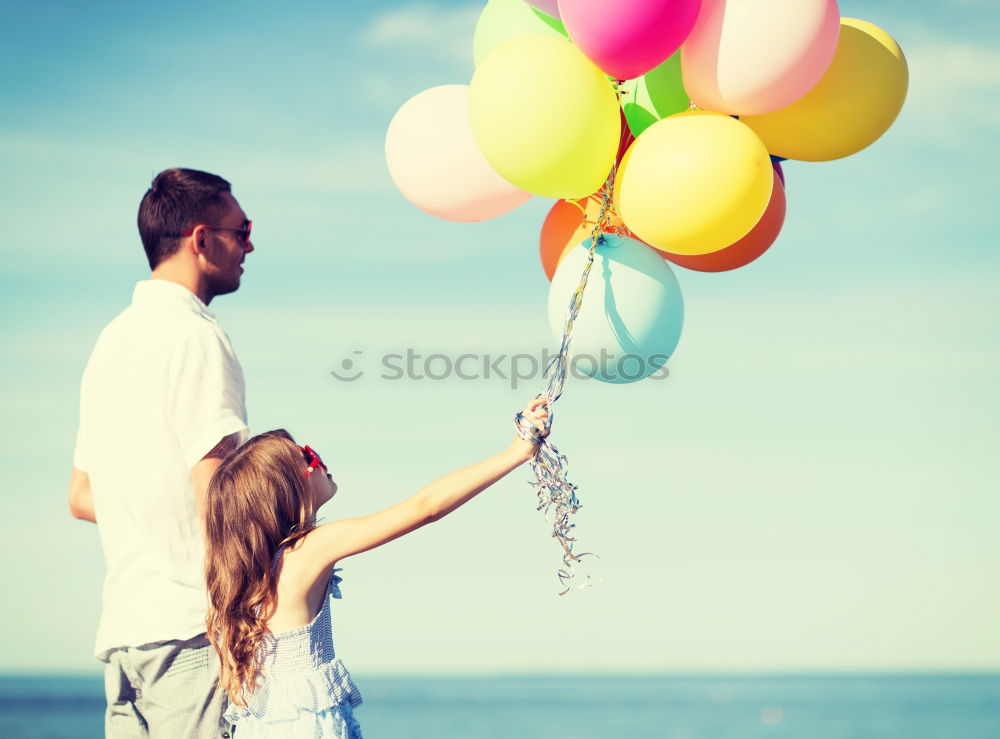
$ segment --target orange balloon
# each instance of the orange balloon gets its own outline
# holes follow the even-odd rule
[[[775,167],[773,188],[770,201],[761,219],[747,235],[730,246],[714,252],[700,255],[681,255],[668,253],[661,250],[661,254],[670,262],[689,269],[705,272],[720,272],[734,269],[744,266],[759,257],[773,244],[781,230],[786,212],[786,200],[784,188]]]
[[[554,204],[542,225],[540,236],[540,257],[547,279],[551,281],[556,270],[563,257],[570,249],[591,237],[598,218],[603,198],[595,193],[581,200],[559,200]],[[625,226],[612,207],[608,212],[602,232],[607,233],[616,233],[635,238]]]

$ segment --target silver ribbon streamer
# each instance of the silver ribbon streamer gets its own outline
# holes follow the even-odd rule
[[[574,325],[582,305],[583,295],[610,206],[615,170],[613,169],[602,191],[602,203],[592,236],[586,264],[579,283],[569,302],[559,353],[551,360],[544,373],[547,383],[545,391],[535,397],[547,399],[549,414],[544,430],[540,430],[520,412],[515,415],[515,429],[519,436],[538,445],[530,465],[536,478],[529,483],[537,488],[538,508],[552,525],[552,537],[557,540],[563,549],[562,566],[556,573],[564,589],[558,595],[563,595],[572,590],[586,587],[592,583],[589,575],[580,583],[575,582],[576,564],[585,556],[597,556],[590,552],[577,554],[572,551],[577,539],[571,534],[576,525],[570,519],[581,507],[574,484],[567,479],[568,459],[546,438],[553,416],[552,405],[561,396],[570,360],[570,344]]]

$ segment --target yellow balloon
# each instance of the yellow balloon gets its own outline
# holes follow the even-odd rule
[[[902,108],[908,85],[908,67],[901,48],[887,32],[869,22],[842,17],[838,47],[833,61],[822,79],[810,92],[791,105],[768,114],[740,117],[742,121],[758,134],[772,154],[803,161],[827,161],[849,156],[874,143],[891,125]]]
[[[480,150],[497,172],[517,187],[542,196],[570,199],[584,198],[600,189],[612,167],[619,143],[620,116],[617,98],[607,77],[568,40],[544,35],[530,34],[511,38],[494,47],[481,61],[471,81],[469,103],[471,125]]]
[[[757,224],[769,203],[774,177],[768,152],[761,141],[749,128],[730,116],[703,111],[690,111],[667,117],[653,124],[640,135],[627,151],[616,174],[614,200],[619,216],[634,234],[652,246],[674,254],[698,255],[717,251],[738,241]]]

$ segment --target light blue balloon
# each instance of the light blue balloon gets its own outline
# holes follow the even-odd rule
[[[634,239],[613,235],[604,235],[596,248],[594,261],[583,296],[582,305],[574,326],[570,351],[572,372],[576,377],[587,376],[614,384],[633,382],[649,376],[664,366],[678,345],[683,323],[683,302],[679,285],[669,265],[654,249]],[[550,286],[548,309],[550,327],[556,348],[560,346],[569,303],[583,273],[590,244],[590,239],[568,252],[561,261]],[[667,373],[664,369],[656,374],[661,378]]]

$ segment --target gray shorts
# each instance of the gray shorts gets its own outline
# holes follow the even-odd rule
[[[140,647],[124,647],[114,651],[105,669],[105,685],[107,704],[105,727],[106,739],[229,739],[232,734],[231,725],[222,718],[228,704],[228,697],[223,690],[213,696],[219,675],[219,660],[205,634],[185,640],[178,640]]]

